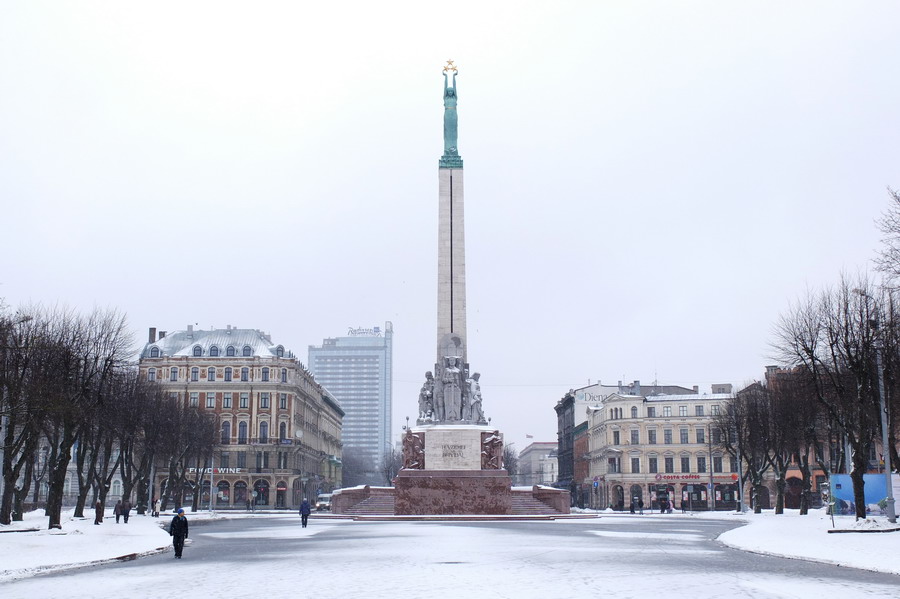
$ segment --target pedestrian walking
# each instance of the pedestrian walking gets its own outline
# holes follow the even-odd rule
[[[636,510],[636,503],[634,498],[633,497],[630,503],[630,512],[631,514],[635,514]]]
[[[154,503],[153,516],[159,518],[160,514],[161,505],[161,501],[158,497]]]
[[[308,499],[304,498],[299,509],[299,511],[301,518],[302,527],[305,528],[307,527],[308,519],[311,512],[311,506]]]
[[[114,513],[116,520],[117,525],[120,521],[122,506],[122,502],[120,498],[115,505],[114,509]]]
[[[173,543],[176,559],[181,559],[185,541],[188,537],[188,531],[189,527],[183,508],[178,508],[177,512],[170,524],[169,533],[173,538]]]
[[[644,503],[642,499],[639,499],[638,502],[639,511],[640,515],[643,515],[644,513],[643,509],[644,507]]]
[[[132,506],[129,500],[127,498],[121,505],[121,511],[123,519],[125,524],[127,524]]]
[[[101,524],[103,520],[103,506],[100,500],[97,500],[95,504],[95,520],[94,524],[97,525]]]

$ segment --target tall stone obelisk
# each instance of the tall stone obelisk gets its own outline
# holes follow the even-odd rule
[[[464,213],[463,163],[458,150],[457,88],[456,83],[457,69],[451,60],[443,69],[444,81],[444,152],[439,161],[439,223],[438,246],[438,285],[437,362],[441,364],[445,356],[459,356],[464,364],[466,360],[466,291]],[[452,72],[452,86],[447,80]]]

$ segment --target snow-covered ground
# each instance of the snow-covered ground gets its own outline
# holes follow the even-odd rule
[[[132,516],[128,524],[116,524],[114,517],[107,517],[102,525],[93,526],[93,518],[74,519],[71,512],[64,514],[62,531],[46,531],[47,520],[42,512],[32,512],[22,522],[0,527],[0,545],[3,557],[0,567],[0,582],[21,578],[44,572],[171,550],[171,538],[159,525],[167,525],[173,515],[164,514],[158,519],[147,516]],[[735,521],[746,521],[747,525],[724,533],[718,540],[732,547],[759,553],[804,559],[896,574],[900,574],[900,532],[835,534],[827,532],[832,529],[831,518],[819,510],[800,517],[795,510],[778,516],[768,512],[762,514],[706,513],[665,515],[667,519],[701,519],[712,518]],[[199,512],[187,516],[192,523],[211,518],[285,518],[285,512],[274,514],[219,513]],[[883,528],[890,526],[884,519],[855,523],[852,517],[835,517],[836,528],[841,530]],[[597,515],[605,524],[631,520],[642,516],[602,512]],[[38,528],[32,532],[10,532],[15,529]],[[552,525],[578,521],[557,520],[546,524]],[[297,534],[306,534],[306,530],[297,529]],[[612,535],[616,533],[607,531],[597,534]]]

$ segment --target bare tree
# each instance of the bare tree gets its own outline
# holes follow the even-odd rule
[[[879,271],[883,273],[888,280],[894,281],[900,278],[900,193],[888,187],[888,193],[890,197],[890,203],[888,208],[877,222],[878,228],[884,236],[881,241],[883,246],[875,262]]]
[[[514,443],[504,444],[502,458],[504,467],[507,471],[510,477],[514,479],[514,481],[518,474],[519,456]]]
[[[403,459],[402,452],[392,446],[383,453],[380,467],[381,473],[387,486],[393,486],[393,480],[403,465]]]

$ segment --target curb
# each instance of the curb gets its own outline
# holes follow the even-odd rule
[[[826,532],[830,534],[837,533],[887,533],[900,531],[900,528],[894,528],[892,529],[856,530],[842,529],[831,529]]]

